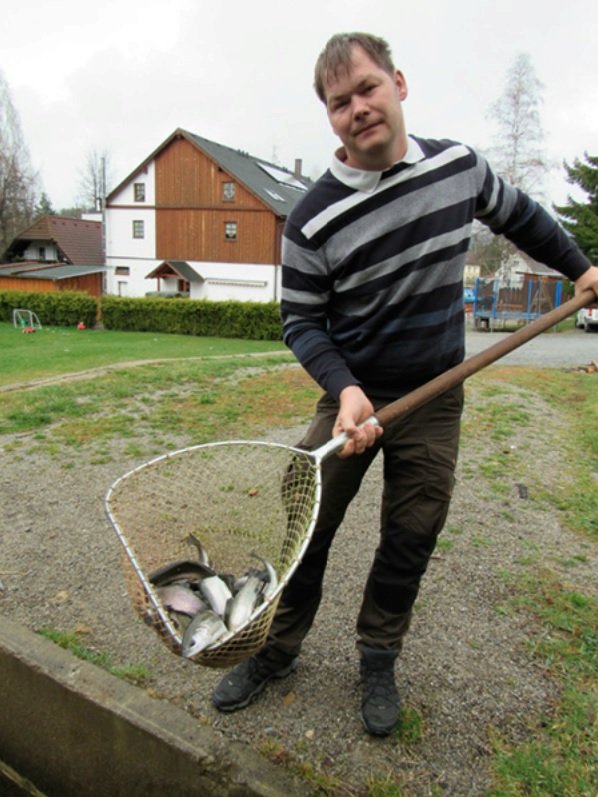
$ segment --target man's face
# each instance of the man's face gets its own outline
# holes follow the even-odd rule
[[[332,76],[325,82],[327,114],[333,130],[343,143],[347,154],[346,162],[349,166],[370,170],[384,170],[403,157],[407,148],[407,141],[401,103],[407,97],[407,86],[402,73],[397,70],[393,76],[375,64],[360,46],[354,46],[353,51],[353,68],[349,71],[342,71],[336,76]]]

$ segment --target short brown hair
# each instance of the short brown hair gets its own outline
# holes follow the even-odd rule
[[[331,37],[318,57],[315,68],[314,87],[318,96],[322,102],[326,104],[325,83],[330,75],[335,77],[342,71],[350,71],[352,64],[352,53],[354,45],[361,47],[375,64],[390,74],[394,75],[395,69],[389,45],[385,40],[371,34],[355,32],[337,34]]]

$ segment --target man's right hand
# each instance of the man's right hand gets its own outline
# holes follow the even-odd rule
[[[382,427],[369,423],[361,424],[374,414],[374,407],[361,388],[356,385],[350,385],[342,390],[339,397],[340,407],[333,429],[333,438],[344,432],[350,438],[338,455],[343,459],[354,454],[360,454],[373,445],[383,432]]]

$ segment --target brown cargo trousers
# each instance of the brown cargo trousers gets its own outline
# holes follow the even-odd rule
[[[407,630],[420,582],[446,519],[453,488],[463,401],[463,388],[461,384],[390,425],[375,445],[362,454],[343,459],[333,455],[322,464],[322,504],[312,539],[304,557],[283,593],[267,642],[260,655],[276,664],[298,655],[303,640],[313,623],[322,595],[322,583],[331,543],[350,503],[356,494],[367,470],[379,451],[383,452],[383,488],[380,523],[380,539],[366,583],[357,620],[357,646],[399,652]],[[329,441],[338,410],[338,402],[325,394],[318,403],[313,421],[298,447],[312,450]],[[377,410],[388,401],[373,399],[373,404]]]

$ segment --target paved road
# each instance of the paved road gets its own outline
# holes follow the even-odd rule
[[[500,362],[519,365],[554,367],[579,367],[598,360],[598,333],[586,333],[582,330],[572,330],[562,333],[548,331],[534,338],[501,358]],[[466,356],[471,356],[491,346],[500,340],[509,337],[509,333],[480,331],[467,328],[466,336]]]

